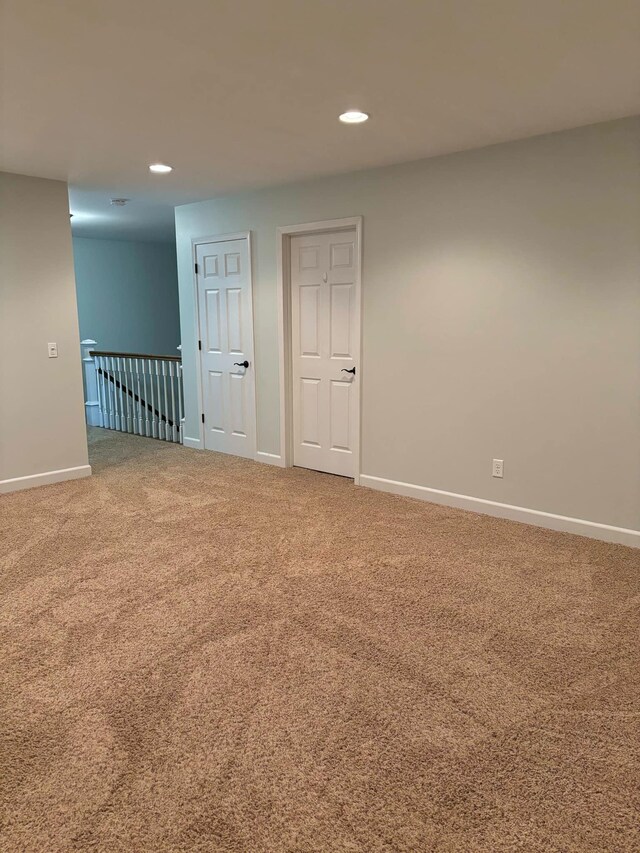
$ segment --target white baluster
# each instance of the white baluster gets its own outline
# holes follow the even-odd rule
[[[164,370],[166,386],[165,396],[166,404],[166,413],[167,419],[166,423],[167,441],[173,441],[173,418],[171,410],[170,394],[171,388],[171,363],[168,361],[164,361]]]
[[[130,399],[128,393],[128,378],[127,365],[128,359],[125,357],[121,357],[121,388],[124,418],[123,431],[130,432],[130,424],[131,420],[130,416],[129,407]]]
[[[104,426],[110,429],[112,428],[111,421],[111,416],[110,395],[107,371],[106,357],[101,356],[100,361],[101,375],[100,373],[103,405],[103,420]]]
[[[115,384],[114,360],[113,357],[106,357],[106,365],[108,373],[108,387],[110,399],[110,408],[111,412],[110,417],[111,429],[117,429],[116,389]]]
[[[169,370],[171,395],[171,417],[172,423],[171,434],[173,443],[177,441],[176,416],[175,382],[175,376],[177,364],[174,362],[168,362]]]
[[[98,375],[100,383],[100,397],[102,405],[103,425],[106,428],[110,428],[108,398],[108,389],[105,380],[105,358],[101,356],[99,358],[99,371]]]
[[[161,360],[157,359],[156,362],[158,374],[158,384],[157,388],[158,396],[158,409],[159,413],[160,435],[162,440],[166,440],[166,426],[164,398],[163,391],[163,368],[164,364]]]
[[[163,383],[163,404],[164,424],[165,426],[164,431],[165,433],[164,438],[168,441],[170,440],[169,411],[167,389],[167,362],[161,359],[161,367]]]
[[[106,423],[103,396],[103,384],[101,370],[101,356],[94,356],[97,396],[99,407],[100,426],[104,426]]]
[[[171,428],[169,423],[170,419],[169,409],[167,375],[168,377],[168,363],[162,359],[161,364],[161,369],[163,380],[163,393],[165,422],[165,440],[170,441],[170,434]]]
[[[157,417],[158,421],[158,438],[163,439],[164,437],[164,425],[162,419],[161,385],[160,380],[160,369],[158,359],[155,359],[156,388],[157,396],[157,407],[158,413]]]
[[[177,424],[178,434],[178,439],[179,443],[183,443],[183,426],[182,403],[182,363],[181,361],[176,364],[177,393],[178,405],[178,420]],[[176,347],[181,357],[182,355],[182,346],[181,344]]]
[[[142,399],[141,389],[140,370],[140,359],[136,358],[135,361],[136,376],[137,410],[137,432],[139,435],[143,435],[143,422]]]
[[[144,408],[145,430],[145,435],[151,438],[152,432],[149,415],[149,400],[147,376],[148,374],[148,359],[142,359],[143,379],[143,396],[145,403]]]
[[[122,387],[120,379],[120,357],[112,357],[113,367],[114,387],[116,406],[116,429],[119,431],[123,431],[123,422],[122,391]]]
[[[134,433],[135,413],[134,387],[132,367],[132,359],[128,356],[125,360],[126,380],[127,416],[128,418],[127,425],[129,433]]]
[[[158,426],[156,412],[154,383],[154,363],[152,359],[148,359],[149,373],[149,379],[151,402],[151,409],[150,413],[151,425],[151,434],[153,438],[158,438]]]
[[[113,357],[112,362],[114,383],[113,384],[116,413],[116,429],[121,432],[122,429],[122,409],[121,386],[119,379],[119,357]]]
[[[99,372],[98,375],[100,383],[100,397],[102,405],[103,424],[106,428],[110,428],[107,391],[108,391],[105,379],[105,359],[101,355],[98,359]]]
[[[139,427],[141,409],[140,408],[140,395],[139,391],[140,379],[138,369],[138,358],[132,359],[132,385],[133,417],[133,432],[138,435],[141,434]]]
[[[127,389],[126,358],[120,356],[119,360],[120,376],[120,389],[122,408],[122,432],[128,432],[128,400]]]
[[[182,395],[182,364],[178,362],[177,379],[178,411],[179,419],[178,427],[179,433],[179,439],[180,443],[183,443],[183,418]]]
[[[111,429],[118,429],[118,411],[116,405],[116,395],[117,391],[116,386],[116,375],[113,367],[114,363],[113,356],[107,356],[107,366],[109,381],[109,395],[111,399]]]
[[[129,369],[130,383],[129,387],[130,391],[132,425],[131,430],[133,434],[137,434],[137,403],[136,398],[137,398],[135,378],[135,359],[129,356]]]
[[[123,411],[123,415],[122,432],[129,432],[128,425],[128,404],[127,383],[126,362],[126,358],[121,357],[119,361],[120,365],[120,374],[121,396]]]
[[[179,444],[180,438],[180,426],[178,406],[179,372],[179,362],[173,362],[173,373],[172,394],[174,417],[174,441]]]

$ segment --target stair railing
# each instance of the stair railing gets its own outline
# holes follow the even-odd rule
[[[182,444],[183,398],[181,357],[138,353],[128,353],[94,350],[95,341],[82,341],[85,378],[87,424]]]

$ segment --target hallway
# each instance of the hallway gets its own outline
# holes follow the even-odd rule
[[[640,845],[633,800],[638,757],[637,664],[638,551],[358,488],[344,478],[267,465],[114,432],[91,430],[92,477],[1,497],[2,717],[1,799],[8,818],[0,835],[2,850],[183,851],[412,851],[603,850],[632,851]]]

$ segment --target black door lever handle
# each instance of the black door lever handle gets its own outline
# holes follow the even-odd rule
[[[355,366],[350,369],[343,368],[341,371],[342,372],[346,372],[354,375],[355,377],[356,370]]]
[[[243,366],[241,367],[248,368],[249,366],[249,362],[250,361],[246,360],[240,363],[234,363],[234,366]]]

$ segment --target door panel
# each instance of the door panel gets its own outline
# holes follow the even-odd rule
[[[332,380],[330,387],[330,449],[346,452],[351,452],[350,416],[352,385],[349,381]]]
[[[205,312],[206,318],[205,347],[207,351],[221,353],[220,303],[220,290],[206,289],[205,294],[206,308]]]
[[[203,259],[202,264],[203,274],[205,278],[214,277],[218,277],[218,254],[213,254],[209,253],[203,255]]]
[[[334,269],[341,267],[352,269],[353,265],[353,241],[341,243],[335,242],[331,244],[331,253],[330,258],[331,268]]]
[[[228,341],[229,352],[235,355],[239,355],[243,353],[242,337],[242,289],[232,288],[228,288],[226,292],[227,319]]]
[[[319,303],[320,289],[318,285],[302,285],[300,289],[299,309],[300,346],[299,355],[319,358]]]
[[[319,420],[320,406],[319,396],[320,392],[320,380],[312,378],[301,378],[300,410],[300,440],[302,444],[315,447],[320,447],[320,440],[321,429]]]
[[[210,429],[219,432],[224,432],[224,401],[223,382],[224,378],[222,372],[209,370],[208,373],[208,397],[210,404],[210,416],[208,425]]]
[[[352,308],[352,293],[355,289],[355,284],[332,284],[330,294],[331,305],[330,326],[330,352],[332,358],[353,358],[351,343],[351,336],[354,319]]]
[[[355,471],[354,448],[358,409],[357,384],[360,378],[341,371],[355,367],[357,258],[356,231],[349,231],[308,235],[291,238],[291,268],[294,458],[295,465],[352,477]]]
[[[320,247],[317,245],[307,245],[300,248],[298,259],[298,267],[299,271],[312,270],[318,269],[319,265],[319,259]]]
[[[233,435],[245,437],[247,431],[243,382],[243,377],[238,373],[231,373],[230,378],[231,430]]]
[[[198,267],[197,279],[200,331],[202,343],[201,360],[205,448],[231,454],[253,458],[255,453],[255,404],[253,354],[252,295],[249,262],[248,239],[242,239],[198,245],[196,255]],[[235,364],[246,360],[250,363],[248,368]]]

